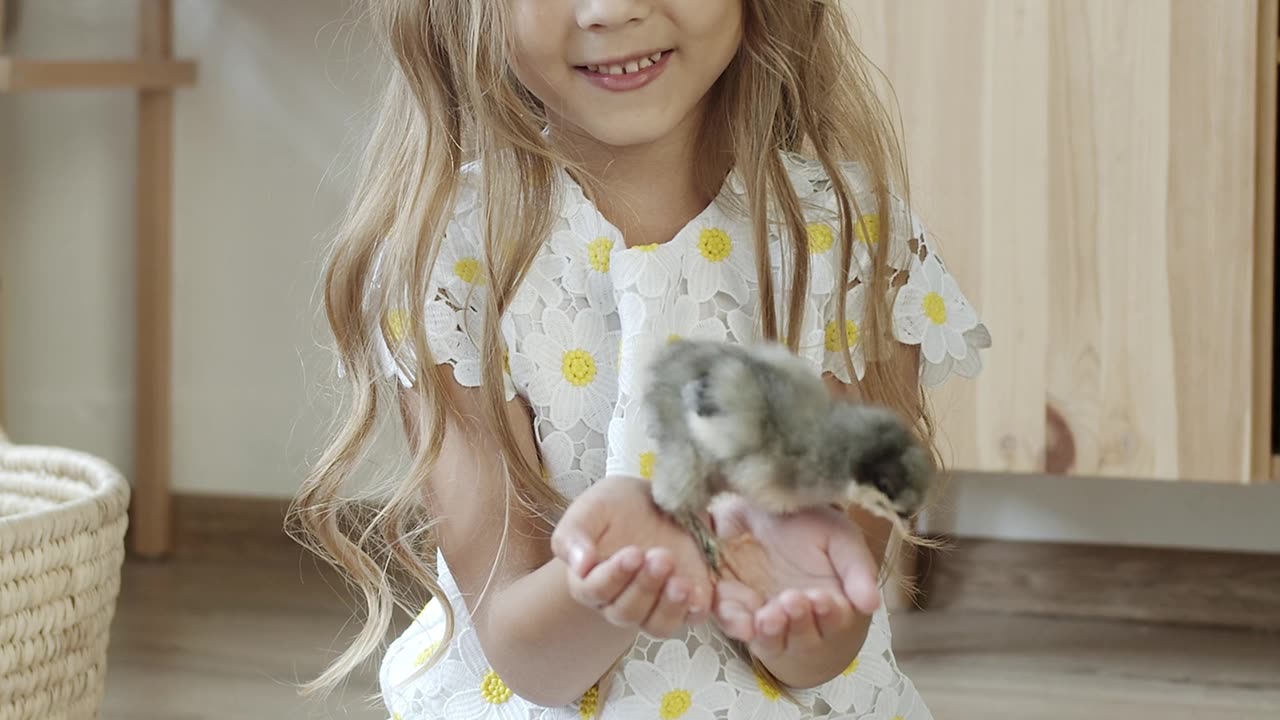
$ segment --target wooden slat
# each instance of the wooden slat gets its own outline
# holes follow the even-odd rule
[[[1178,549],[997,541],[963,538],[941,552],[932,552],[925,563],[928,610],[973,610],[1280,630],[1280,558],[1271,555]]]
[[[1254,387],[1255,131],[1258,1],[975,0],[958,4],[928,0],[850,0],[862,48],[887,75],[901,110],[913,204],[940,240],[940,253],[989,326],[995,339],[976,382],[954,380],[932,393],[945,451],[955,469],[1243,483],[1253,480]]]
[[[172,547],[170,477],[171,335],[171,280],[172,150],[173,94],[168,88],[139,92],[137,192],[137,392],[135,474],[133,510],[133,552],[150,558],[169,554]],[[171,55],[172,9],[171,0],[142,0],[139,20],[140,56],[146,61],[163,62]]]
[[[1277,479],[1272,470],[1272,427],[1274,408],[1273,376],[1276,227],[1275,223],[1277,114],[1277,65],[1268,60],[1278,53],[1276,29],[1280,21],[1280,0],[1258,0],[1258,54],[1256,118],[1257,135],[1255,175],[1255,243],[1253,271],[1253,337],[1254,341],[1251,450],[1250,461],[1253,477],[1259,479]]]
[[[196,63],[189,61],[61,61],[35,60],[9,57],[0,59],[0,92],[18,92],[44,90],[117,88],[133,88],[146,89],[179,87],[193,84],[196,76]]]

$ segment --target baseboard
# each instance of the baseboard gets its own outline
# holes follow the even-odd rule
[[[1154,548],[957,539],[947,549],[927,551],[920,564],[927,610],[971,610],[1275,630],[1280,630],[1280,556],[1274,555]]]
[[[213,495],[180,494],[173,497],[174,555],[185,559],[210,556],[222,557],[247,553],[296,554],[304,551],[285,531],[285,519],[289,500],[270,498],[253,498]]]

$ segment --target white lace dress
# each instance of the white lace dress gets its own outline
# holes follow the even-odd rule
[[[503,323],[509,357],[506,396],[522,395],[534,411],[536,438],[554,484],[570,498],[608,474],[651,475],[655,456],[637,408],[638,384],[647,354],[673,335],[750,342],[757,338],[758,297],[751,225],[727,209],[740,186],[731,175],[719,198],[665,244],[627,248],[619,231],[605,220],[566,172],[562,205],[553,233]],[[799,720],[803,718],[927,720],[932,716],[894,660],[887,612],[877,611],[860,655],[841,675],[817,689],[796,693],[806,708],[789,702],[732,652],[712,623],[690,628],[685,636],[664,640],[640,636],[603,702],[595,688],[573,705],[556,708],[537,707],[512,694],[486,661],[466,607],[442,557],[438,569],[458,626],[441,662],[405,683],[443,641],[444,625],[440,599],[433,600],[386,652],[380,675],[384,701],[395,720]],[[918,222],[897,206],[899,232],[888,255],[895,273],[908,273],[892,304],[896,338],[922,347],[922,381],[935,385],[952,372],[971,377],[981,369],[979,350],[989,345],[989,336],[940,260]],[[479,385],[478,320],[483,309],[482,253],[475,167],[464,171],[464,189],[443,246],[426,311],[433,354],[452,365],[460,385]],[[812,276],[801,351],[817,371],[831,372],[848,383],[835,322],[839,255],[833,200],[821,165],[790,155],[786,160],[807,209]],[[861,194],[855,275],[869,271],[869,242],[878,235],[873,196]],[[866,292],[855,276],[848,294],[846,327],[859,377],[866,365],[858,339]],[[789,260],[776,237],[772,249],[780,307],[786,295]],[[844,169],[854,188],[866,188],[866,181],[852,164]],[[388,371],[404,376],[387,355]],[[466,301],[473,312],[459,312]]]

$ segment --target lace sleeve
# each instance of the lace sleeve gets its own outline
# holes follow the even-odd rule
[[[891,199],[894,234],[888,240],[889,299],[894,337],[900,342],[921,347],[921,382],[927,386],[941,385],[952,372],[963,377],[976,377],[981,371],[981,352],[990,346],[992,338],[939,255],[931,235],[917,216],[896,197]],[[854,261],[846,291],[846,332],[857,379],[863,378],[867,361],[860,335],[867,305],[868,286],[862,280],[872,272],[872,249],[879,239],[881,216],[876,211],[874,199],[868,195],[859,197],[860,216],[855,227]],[[837,314],[837,294],[832,293],[825,305],[826,353],[824,369],[848,384],[851,380],[841,350]]]
[[[484,314],[488,307],[481,248],[473,233],[453,222],[447,233],[437,259],[422,315],[431,352],[437,363],[451,365],[456,382],[465,387],[479,387],[482,383],[482,346]],[[377,348],[386,377],[396,376],[405,387],[412,385],[410,371],[404,365],[415,361],[411,348],[403,348],[403,362],[390,350],[405,338],[405,312],[401,309],[391,309],[386,324],[390,334],[381,338]],[[516,392],[509,372],[504,366],[503,379],[506,400],[514,399]]]

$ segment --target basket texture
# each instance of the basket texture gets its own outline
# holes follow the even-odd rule
[[[82,453],[56,448],[9,445],[0,433],[0,720],[57,719],[78,720],[98,717],[104,690],[108,638],[119,589],[130,488],[122,476],[106,462]]]

